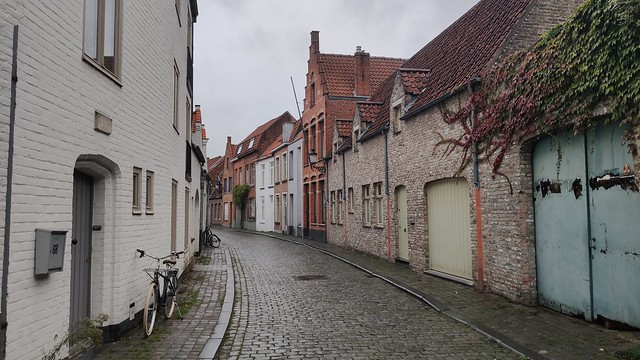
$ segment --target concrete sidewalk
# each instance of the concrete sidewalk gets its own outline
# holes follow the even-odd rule
[[[411,270],[407,266],[387,262],[378,258],[325,243],[281,234],[263,233],[258,234],[310,247],[340,259],[400,288],[454,319],[468,325],[496,341],[527,357],[534,359],[612,359],[617,351],[640,345],[640,332],[615,331],[538,306],[531,307],[513,303],[499,296],[480,292],[471,287],[430,275],[417,273]]]

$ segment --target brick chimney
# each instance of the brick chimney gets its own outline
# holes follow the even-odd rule
[[[357,46],[355,54],[355,94],[353,95],[360,96],[371,96],[370,71],[370,54],[362,50],[361,46]]]

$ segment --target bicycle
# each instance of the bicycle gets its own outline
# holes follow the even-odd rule
[[[143,329],[146,338],[151,335],[155,323],[157,312],[159,307],[163,308],[164,317],[167,319],[171,318],[177,306],[180,318],[183,318],[176,300],[177,294],[177,279],[178,269],[174,267],[177,261],[176,260],[185,251],[175,252],[163,257],[157,257],[147,254],[144,250],[136,249],[141,258],[145,256],[156,260],[157,264],[156,268],[147,268],[143,269],[151,279],[146,296],[143,312]],[[163,279],[162,293],[160,293],[160,278]],[[161,270],[160,265],[161,261],[165,268]]]
[[[205,231],[205,244],[206,246],[210,246],[215,248],[219,248],[221,240],[220,239],[217,235],[213,233],[212,229],[213,225],[209,225]]]

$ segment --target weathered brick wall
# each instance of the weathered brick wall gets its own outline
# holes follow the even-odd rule
[[[94,231],[91,315],[109,314],[108,324],[117,324],[129,318],[129,303],[135,303],[135,312],[142,308],[148,278],[141,270],[150,263],[135,256],[135,248],[142,248],[159,255],[170,252],[171,179],[178,180],[177,244],[180,251],[184,232],[184,190],[189,187],[193,197],[199,186],[199,171],[194,173],[192,182],[185,181],[185,144],[186,122],[180,120],[177,133],[173,126],[173,63],[179,64],[182,81],[186,75],[186,2],[182,2],[183,27],[178,27],[174,3],[157,4],[151,1],[123,2],[122,87],[115,83],[82,59],[83,5],[76,1],[61,1],[46,7],[36,0],[2,4],[17,7],[17,11],[0,12],[1,24],[20,24],[19,54],[11,259],[9,281],[7,359],[38,358],[64,336],[69,327],[73,170],[80,154],[102,154],[112,162],[113,177],[96,181],[96,193],[104,196],[95,199],[95,217],[104,221],[102,231]],[[34,278],[34,228],[68,230],[64,270],[42,279]],[[154,214],[132,215],[131,202],[133,166],[154,172]],[[93,130],[95,110],[113,118],[113,133],[108,136]],[[180,119],[186,118],[186,85],[181,81],[179,108]],[[1,58],[4,82],[7,33],[3,27]],[[5,89],[2,85],[2,122],[8,112]],[[142,202],[146,195],[143,181]]]

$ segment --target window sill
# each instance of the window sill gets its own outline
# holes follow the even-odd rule
[[[153,215],[154,213],[154,211],[152,210],[148,210],[144,213],[147,215]]]
[[[374,228],[379,229],[384,229],[384,225],[375,225]]]
[[[349,210],[348,213],[350,214],[354,214],[355,211],[353,210]]]
[[[175,124],[173,124],[173,127],[177,135],[179,135],[179,131],[177,127],[176,128]]]
[[[191,175],[185,173],[185,180],[190,183],[192,180],[192,179]]]
[[[136,209],[132,209],[132,215],[142,215],[142,211]]]
[[[372,227],[371,224],[363,224],[363,226],[361,227],[366,228],[371,228]]]
[[[117,85],[122,88],[124,86],[123,85],[116,75],[107,70],[99,63],[90,57],[83,53],[82,57],[83,61],[84,61],[94,68],[99,71],[107,77]]]
[[[281,181],[282,183],[286,183],[288,181],[286,179]]]

